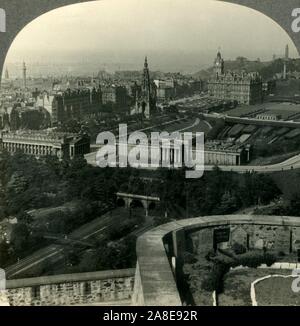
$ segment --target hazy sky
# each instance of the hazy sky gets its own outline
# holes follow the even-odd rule
[[[274,53],[279,55],[283,54],[285,45],[290,44],[290,56],[294,57],[298,56],[296,49],[286,33],[275,23],[269,18],[251,9],[244,7],[212,0],[101,0],[87,3],[73,5],[57,9],[45,14],[29,24],[20,33],[15,40],[9,51],[6,63],[12,75],[18,74],[23,60],[28,64],[28,74],[46,73],[50,70],[56,71],[97,71],[105,66],[107,70],[118,69],[141,69],[144,55],[148,55],[151,69],[193,72],[211,65],[219,46],[225,60],[242,55],[252,59],[270,60]]]

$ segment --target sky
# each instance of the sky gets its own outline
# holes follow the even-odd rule
[[[245,7],[212,0],[99,0],[64,7],[48,12],[30,23],[18,34],[7,55],[6,63],[11,75],[21,74],[22,61],[26,61],[28,68],[28,75],[39,75],[65,73],[92,73],[104,68],[109,71],[118,70],[134,70],[142,68],[144,56],[148,54],[150,69],[166,71],[196,72],[211,65],[219,48],[225,60],[243,56],[252,59],[271,60],[273,54],[283,55],[285,46],[289,44],[291,57],[298,57],[297,50],[284,30],[272,20],[261,13]]]

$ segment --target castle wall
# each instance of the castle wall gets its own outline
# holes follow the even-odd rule
[[[167,305],[178,306],[182,305],[179,285],[176,280],[181,264],[181,254],[186,251],[201,255],[205,255],[216,248],[230,248],[235,243],[242,244],[248,249],[267,249],[280,253],[300,252],[300,217],[245,215],[223,215],[221,216],[207,216],[175,221],[158,227],[145,233],[138,239],[137,246],[138,286],[136,286],[133,298],[133,304],[140,305]]]

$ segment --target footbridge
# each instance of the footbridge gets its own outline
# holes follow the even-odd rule
[[[154,209],[159,202],[160,204],[160,199],[159,197],[140,195],[128,193],[118,192],[117,194],[116,192],[117,202],[118,206],[124,206],[127,208],[132,208],[141,207],[145,208],[146,216],[148,216],[148,212],[150,209]]]

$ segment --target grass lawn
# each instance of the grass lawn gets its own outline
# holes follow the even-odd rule
[[[300,151],[295,151],[295,152],[280,154],[267,157],[261,157],[253,159],[248,165],[267,165],[280,163],[300,153],[298,152]]]
[[[299,194],[300,192],[300,170],[298,169],[293,169],[295,170],[285,171],[281,171],[270,174],[277,186],[281,191],[284,195],[284,199],[288,200],[292,199],[294,194]]]
[[[296,306],[300,305],[300,293],[294,293],[291,288],[292,282],[296,279],[292,277],[286,278],[278,277],[274,277],[267,279],[263,280],[255,285],[256,299],[259,306]]]
[[[204,259],[200,258],[198,262],[194,264],[186,264],[184,267],[184,274],[189,275],[188,282],[191,294],[194,302],[192,304],[196,306],[213,306],[212,296],[212,292],[206,291],[202,288],[202,283],[206,277],[209,272],[209,268],[210,264]]]
[[[276,274],[289,275],[292,271],[284,270],[265,269],[261,269],[247,268],[249,269],[235,270],[231,271],[226,274],[224,281],[224,292],[218,295],[218,302],[219,306],[252,306],[250,294],[251,283],[257,279],[265,276],[271,274]],[[260,297],[258,295],[258,302]]]

